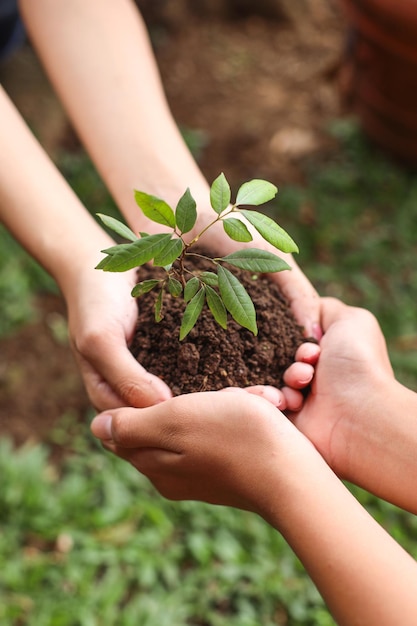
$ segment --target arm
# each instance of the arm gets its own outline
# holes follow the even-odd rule
[[[216,392],[182,396],[157,406],[142,410],[122,409],[98,416],[92,423],[93,433],[104,441],[106,447],[122,456],[148,477],[163,495],[172,499],[195,499],[217,504],[229,505],[256,512],[283,534],[303,563],[326,601],[338,624],[349,626],[354,624],[388,626],[397,623],[411,626],[417,622],[417,564],[365,511],[342,484],[308,440],[271,404],[252,395]]]
[[[145,372],[129,352],[126,344],[134,330],[137,315],[136,304],[129,294],[135,278],[131,273],[123,277],[106,275],[93,269],[100,258],[100,250],[114,244],[112,239],[96,224],[31,134],[4,91],[0,87],[0,134],[3,148],[0,152],[0,218],[25,248],[55,278],[67,302],[72,339],[90,398],[96,407],[105,408],[135,401],[141,405],[169,397],[168,389],[159,379]]]
[[[311,391],[300,413],[291,416],[295,424],[314,444],[336,473],[341,477],[362,487],[380,497],[417,514],[417,498],[416,494],[417,474],[416,452],[417,448],[417,394],[395,380],[389,359],[384,338],[375,317],[368,311],[347,306],[335,299],[323,299],[323,328],[325,333],[321,343],[321,351]],[[291,382],[296,364],[287,373],[287,380]],[[298,359],[306,349],[306,344],[300,348]]]
[[[174,206],[188,186],[199,206],[199,220],[196,230],[207,222],[209,192],[207,183],[184,143],[169,109],[144,24],[132,0],[38,0],[35,4],[30,0],[20,0],[20,6],[27,28],[55,88],[66,108],[80,137],[130,226],[137,232],[143,230],[153,233],[154,225],[144,220],[133,199],[133,189],[140,189],[160,197]],[[316,292],[292,258],[286,258],[294,271],[276,274],[272,280],[277,280],[291,303],[295,314],[300,323],[305,326],[307,336],[319,334],[319,300]],[[223,254],[232,251],[232,244],[220,227],[210,232],[210,244],[216,253]],[[254,242],[261,248],[264,242]]]

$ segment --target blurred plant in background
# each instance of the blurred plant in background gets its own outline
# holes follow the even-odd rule
[[[338,297],[349,304],[369,309],[377,316],[386,337],[397,378],[417,390],[417,259],[417,174],[390,161],[368,143],[353,120],[340,120],[331,125],[329,132],[339,140],[340,148],[328,162],[319,163],[312,161],[306,165],[306,183],[305,187],[283,186],[280,190],[277,203],[269,208],[272,215],[278,214],[282,224],[291,232],[299,245],[301,252],[297,260],[320,294]]]

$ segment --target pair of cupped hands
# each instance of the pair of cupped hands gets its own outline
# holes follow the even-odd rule
[[[285,373],[285,386],[281,389],[265,386],[189,394],[172,398],[170,391],[160,379],[145,371],[135,360],[126,347],[134,330],[137,313],[136,304],[130,297],[131,275],[101,275],[103,290],[94,290],[87,279],[78,286],[87,294],[88,307],[83,312],[83,333],[78,332],[80,313],[69,308],[69,324],[75,353],[92,403],[100,411],[91,424],[92,433],[100,439],[105,447],[126,460],[148,477],[161,494],[171,499],[190,499],[235,506],[259,512],[260,485],[268,481],[268,467],[281,464],[284,473],[295,457],[303,458],[308,450],[321,455],[339,477],[350,479],[349,450],[356,423],[366,419],[363,407],[368,406],[374,389],[394,378],[384,338],[375,317],[366,310],[350,307],[333,298],[320,298],[297,266],[293,264],[291,278],[284,273],[279,276],[280,286],[291,303],[296,318],[306,328],[306,336],[315,336],[319,343],[306,342],[299,347],[294,362]],[[102,304],[103,292],[107,292],[105,308]]]

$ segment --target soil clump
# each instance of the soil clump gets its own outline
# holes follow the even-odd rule
[[[163,379],[175,394],[221,389],[230,386],[269,385],[282,386],[284,372],[293,361],[298,346],[305,340],[302,327],[297,324],[288,303],[278,286],[268,278],[233,268],[233,272],[245,287],[254,302],[257,317],[258,333],[256,337],[229,317],[227,331],[219,326],[206,305],[195,326],[183,341],[179,342],[179,330],[185,305],[182,298],[173,298],[168,292],[163,296],[163,320],[155,323],[154,309],[157,292],[151,292],[138,299],[138,323],[131,350],[137,360],[149,371]],[[140,269],[140,280],[164,277],[164,269],[147,266]],[[197,261],[195,267],[205,270],[212,270],[212,265],[204,259],[194,257]]]

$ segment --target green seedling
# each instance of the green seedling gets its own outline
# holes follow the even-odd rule
[[[163,296],[167,292],[173,297],[182,297],[186,304],[180,329],[180,340],[184,339],[197,322],[206,303],[217,323],[226,330],[228,314],[240,325],[250,330],[255,336],[258,332],[254,305],[246,289],[227,265],[255,273],[273,273],[292,268],[282,259],[270,251],[247,247],[222,257],[208,258],[213,265],[213,271],[202,271],[191,269],[188,262],[191,256],[205,256],[196,251],[195,246],[210,228],[221,221],[225,233],[233,240],[244,243],[250,242],[253,238],[247,225],[251,225],[263,239],[282,252],[290,253],[298,252],[298,247],[289,235],[274,220],[252,208],[263,204],[274,198],[278,190],[273,184],[265,180],[255,179],[245,183],[238,190],[235,202],[231,202],[230,185],[222,172],[212,184],[210,190],[210,203],[216,217],[187,242],[185,236],[193,231],[197,220],[197,206],[188,188],[181,197],[174,211],[164,200],[140,191],[135,191],[135,200],[145,216],[152,221],[169,228],[171,232],[152,234],[140,233],[138,237],[131,229],[115,218],[98,214],[104,224],[130,243],[119,244],[102,251],[106,255],[95,268],[106,271],[123,272],[150,263],[165,270],[164,278],[144,280],[135,285],[132,291],[132,297],[140,297],[153,290],[158,291],[155,306],[155,319],[157,323],[163,319]]]

